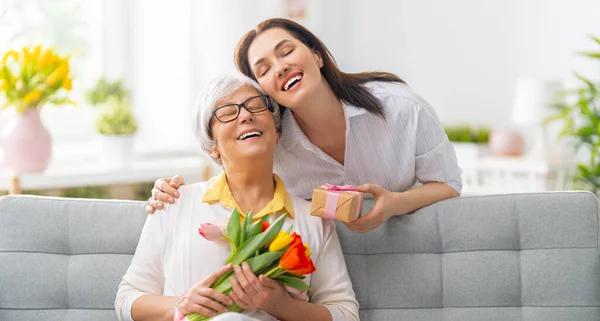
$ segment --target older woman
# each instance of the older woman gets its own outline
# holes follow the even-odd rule
[[[115,304],[119,320],[173,320],[175,315],[196,312],[211,316],[226,312],[226,307],[235,302],[246,311],[241,314],[226,313],[214,319],[257,320],[305,320],[310,316],[310,320],[358,320],[358,306],[347,271],[334,224],[309,215],[309,203],[297,197],[289,195],[281,179],[273,173],[273,155],[280,138],[280,120],[279,109],[273,101],[263,94],[258,84],[246,77],[238,75],[218,78],[209,84],[199,98],[195,111],[195,131],[203,149],[225,169],[223,173],[207,182],[180,187],[181,201],[167,206],[166,210],[147,217],[134,258],[119,287]],[[308,301],[292,297],[280,283],[267,278],[255,276],[246,265],[232,267],[224,265],[231,251],[227,242],[209,241],[198,234],[198,228],[202,223],[226,219],[235,207],[244,212],[253,211],[255,220],[267,215],[271,222],[284,213],[289,213],[283,228],[291,226],[310,246],[316,271],[304,279],[311,288]],[[232,268],[236,271],[232,284],[233,291],[229,297],[209,288],[212,283]]]

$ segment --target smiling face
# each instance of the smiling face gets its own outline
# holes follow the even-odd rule
[[[215,144],[215,149],[210,153],[214,157],[219,155],[222,161],[224,166],[235,166],[235,162],[246,162],[250,160],[258,160],[262,158],[272,161],[274,150],[278,140],[278,134],[275,125],[274,118],[268,109],[255,113],[250,113],[245,108],[241,108],[239,115],[236,119],[225,123],[220,122],[215,116],[212,117],[211,126],[212,133]],[[251,110],[260,110],[265,101],[261,99],[248,99],[261,95],[255,89],[249,86],[244,86],[231,94],[218,101],[214,107],[213,111],[225,105],[246,103],[247,108]],[[228,113],[222,113],[220,117],[225,120]],[[224,108],[218,111],[224,111]]]
[[[249,48],[247,57],[251,69],[256,79],[266,93],[280,104],[293,109],[301,105],[320,86],[323,79],[319,68],[323,67],[323,62],[319,54],[294,37],[287,30],[280,28],[271,28],[257,35]]]

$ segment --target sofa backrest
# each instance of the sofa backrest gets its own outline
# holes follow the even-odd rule
[[[129,265],[145,220],[144,207],[141,202],[70,199],[18,196],[0,197],[0,320],[6,321],[13,320],[117,320],[114,305],[117,286]]]
[[[466,197],[447,200],[422,209],[416,213],[389,220],[386,224],[369,233],[357,235],[338,223],[338,230],[351,277],[361,308],[361,320],[524,320],[528,321],[569,320],[587,321],[600,320],[600,302],[599,201],[593,194],[586,192],[558,192],[554,193]]]
[[[600,271],[598,198],[587,192],[562,192],[556,193],[471,197],[447,200],[422,209],[414,214],[394,218],[374,231],[364,234],[352,233],[342,223],[337,226],[348,267],[361,308],[361,320],[600,320]],[[128,267],[146,216],[142,202],[69,199],[17,196],[0,197],[0,320],[116,320],[113,306],[117,285]],[[372,203],[366,202],[365,213]]]

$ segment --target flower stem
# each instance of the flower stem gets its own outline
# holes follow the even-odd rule
[[[272,275],[279,274],[277,273],[282,271],[282,270],[279,266],[275,266],[275,267],[263,275],[266,277],[271,277]]]

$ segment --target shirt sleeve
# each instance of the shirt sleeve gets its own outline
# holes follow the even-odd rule
[[[323,220],[323,245],[315,263],[316,270],[312,274],[310,283],[311,291],[309,290],[310,302],[322,305],[330,311],[333,321],[359,321],[359,315],[358,313],[359,307],[349,276],[334,222],[329,220]]]
[[[164,277],[162,264],[165,252],[164,219],[170,215],[169,211],[170,207],[168,205],[165,210],[152,215],[148,215],[145,223],[134,255],[131,264],[118,287],[118,290],[115,302],[115,310],[120,321],[133,321],[131,314],[131,309],[135,300],[144,295],[148,294],[163,295]]]
[[[417,116],[416,130],[415,159],[415,172],[417,179],[420,183],[435,182],[441,182],[446,184],[455,190],[460,194],[462,189],[462,171],[459,166],[454,149],[446,135],[435,111],[428,103],[423,100],[418,103],[415,101]]]

